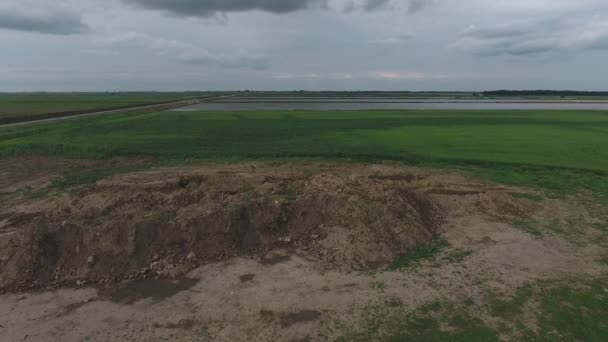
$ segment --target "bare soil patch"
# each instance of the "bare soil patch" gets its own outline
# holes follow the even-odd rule
[[[33,156],[29,157],[20,157],[0,158],[0,193],[8,194],[23,190],[39,190],[49,186],[52,180],[68,173],[77,172],[85,172],[93,170],[106,169],[125,167],[133,167],[149,165],[154,160],[148,157],[128,158],[115,157],[108,160],[90,160],[71,158]]]
[[[322,267],[350,271],[385,267],[398,256],[417,246],[427,244],[436,236],[440,226],[449,217],[484,215],[502,219],[526,218],[534,212],[534,205],[510,196],[512,189],[473,182],[458,176],[403,167],[305,164],[246,164],[132,173],[108,178],[73,193],[50,199],[41,199],[5,209],[0,213],[5,233],[0,243],[3,249],[0,289],[22,289],[69,284],[114,283],[127,279],[176,278],[202,264],[227,260],[238,256],[259,257],[262,264],[271,265],[288,260],[293,253],[317,259]],[[23,178],[34,177],[26,173]]]
[[[0,286],[7,294],[0,297],[0,311],[12,313],[0,317],[10,328],[0,328],[9,338],[22,339],[25,330],[30,340],[43,340],[49,336],[65,340],[193,340],[332,340],[344,336],[344,330],[364,328],[370,305],[407,308],[411,311],[428,303],[471,300],[471,310],[490,327],[501,325],[485,314],[487,307],[479,300],[490,293],[512,295],[521,286],[532,281],[606,276],[608,266],[600,262],[606,251],[597,229],[588,228],[597,222],[592,212],[566,199],[536,201],[515,194],[537,194],[535,190],[492,184],[453,173],[392,165],[356,165],[309,163],[251,163],[164,169],[113,176],[66,194],[3,206],[0,212]],[[398,257],[443,238],[449,247],[405,270],[387,271],[387,267]],[[557,219],[564,222],[579,220],[575,236],[549,230],[538,236],[513,223],[531,221],[543,227]],[[57,290],[22,294],[22,290],[57,288]]]
[[[126,279],[145,278],[174,278],[201,264],[226,260],[238,256],[260,256],[263,264],[274,264],[285,261],[294,253],[318,259],[323,267],[356,270],[375,268],[386,265],[402,252],[433,239],[444,217],[430,196],[413,181],[423,182],[426,176],[418,175],[397,180],[373,178],[391,169],[333,166],[249,165],[219,166],[188,170],[180,169],[128,174],[109,178],[71,194],[19,205],[5,210],[1,215],[12,224],[12,233],[3,239],[5,258],[0,285],[5,288],[22,288],[70,283],[110,283]]]

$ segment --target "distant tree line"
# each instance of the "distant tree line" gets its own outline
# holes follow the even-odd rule
[[[608,91],[571,91],[549,90],[497,90],[495,91],[486,91],[482,93],[485,96],[558,96],[562,97],[579,96],[608,96]]]
[[[444,91],[307,91],[303,90],[289,91],[262,91],[242,90],[238,93],[244,93],[248,96],[258,96],[262,97],[267,96],[281,96],[304,97],[398,97],[421,96],[472,96],[476,94],[472,92]]]

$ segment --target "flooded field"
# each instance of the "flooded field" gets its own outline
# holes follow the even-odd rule
[[[608,110],[608,101],[596,100],[531,100],[511,99],[507,100],[477,99],[445,99],[409,98],[405,99],[399,98],[227,98],[220,101],[206,102],[174,109],[176,111],[217,111],[300,110],[389,110],[422,109],[453,110]]]

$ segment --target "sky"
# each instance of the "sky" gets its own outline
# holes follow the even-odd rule
[[[608,90],[608,1],[604,0],[0,0],[0,91],[111,91],[144,90],[172,91],[193,90],[438,90],[467,91],[510,89]]]

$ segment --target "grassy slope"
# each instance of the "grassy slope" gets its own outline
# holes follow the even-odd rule
[[[483,300],[483,307],[476,306],[472,297],[459,302],[436,302],[422,307],[408,314],[408,307],[400,305],[393,306],[383,305],[370,307],[367,311],[367,326],[362,326],[363,330],[356,333],[348,333],[341,341],[441,341],[449,342],[468,341],[498,341],[502,340],[521,341],[580,341],[599,342],[608,340],[608,295],[601,281],[580,281],[575,284],[549,283],[537,283],[521,288],[512,299],[500,299],[489,293]],[[476,316],[482,311],[494,322],[493,326],[488,326]],[[529,310],[531,303],[536,310]],[[529,313],[525,314],[526,306]]]
[[[261,158],[303,158],[346,159],[361,161],[389,159],[420,165],[462,168],[493,180],[521,185],[537,185],[556,190],[572,189],[582,187],[608,194],[608,113],[600,112],[496,111],[463,112],[451,111],[369,111],[365,112],[283,112],[207,113],[185,112],[133,113],[82,119],[33,127],[0,130],[0,156],[27,154],[67,155],[88,158],[104,158],[117,155],[153,155],[166,162],[180,162],[186,159],[224,160],[233,161]]]
[[[33,118],[50,114],[80,112],[94,110],[117,108],[122,108],[130,106],[153,104],[168,102],[200,96],[206,95],[202,93],[133,93],[55,93],[53,94],[0,94],[0,121],[9,121],[26,117]]]

